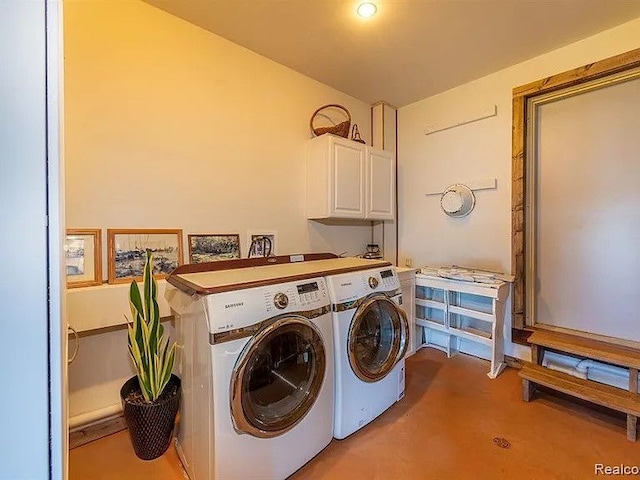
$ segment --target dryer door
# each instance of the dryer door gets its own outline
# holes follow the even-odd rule
[[[381,380],[391,371],[398,361],[403,358],[407,348],[408,328],[408,323],[406,315],[391,299],[383,295],[373,295],[365,300],[356,311],[350,326],[347,344],[348,355],[351,368],[358,378],[366,382],[373,382]]]
[[[278,436],[293,428],[309,411],[317,398],[324,379],[326,363],[326,353],[320,333],[316,326],[304,317],[285,316],[270,324],[257,333],[245,347],[239,358],[232,374],[231,387],[231,411],[233,423],[237,431],[262,438]]]

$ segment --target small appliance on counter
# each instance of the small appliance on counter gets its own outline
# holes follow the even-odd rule
[[[368,259],[380,259],[384,258],[380,251],[378,244],[368,244],[366,248],[365,252],[362,256],[363,258]]]

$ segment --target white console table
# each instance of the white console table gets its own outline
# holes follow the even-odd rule
[[[488,375],[493,380],[505,367],[503,350],[504,346],[503,332],[505,309],[505,302],[508,296],[510,283],[498,280],[492,284],[477,283],[472,281],[461,281],[416,273],[416,296],[415,305],[416,325],[422,328],[422,346],[435,348],[443,351],[450,357],[460,352],[488,360],[492,363]]]

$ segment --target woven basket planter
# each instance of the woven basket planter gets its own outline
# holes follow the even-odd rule
[[[173,374],[163,393],[156,402],[151,403],[135,402],[128,400],[132,392],[140,392],[137,375],[131,378],[122,386],[120,393],[126,423],[128,427],[130,438],[136,455],[142,460],[152,460],[161,456],[167,450],[171,443],[176,418],[181,398],[181,380]]]

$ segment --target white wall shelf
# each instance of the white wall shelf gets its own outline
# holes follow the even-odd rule
[[[426,319],[416,318],[416,325],[423,327],[425,327],[444,332],[448,332],[448,328],[444,325],[431,320]]]
[[[454,184],[463,184],[473,191],[482,190],[497,189],[497,178],[487,178],[485,179],[478,179],[474,180],[450,182],[434,181],[430,184],[426,185],[425,191],[426,189],[425,195],[429,196],[432,195],[442,195],[448,187]]]
[[[497,105],[493,104],[494,105],[478,105],[474,107],[468,107],[462,115],[457,117],[441,118],[433,124],[426,127],[424,133],[425,135],[429,135],[461,126],[489,118],[498,116]]]
[[[426,299],[416,298],[416,304],[427,307],[432,308],[440,309],[444,310],[445,308],[445,304],[434,300],[430,300]]]
[[[97,286],[76,288],[67,290],[67,323],[78,332],[85,332],[124,325],[127,323],[125,315],[130,318],[129,295],[129,284],[105,284]],[[166,280],[158,280],[158,302],[161,318],[165,319],[171,316],[170,308],[164,297],[164,293],[166,286]]]
[[[416,278],[416,326],[422,329],[422,346],[438,349],[445,352],[449,358],[460,352],[469,354],[491,361],[488,377],[496,378],[505,366],[503,350],[504,346],[503,330],[505,310],[505,303],[509,290],[509,283],[503,282],[492,284],[484,284],[454,280],[417,273]]]

